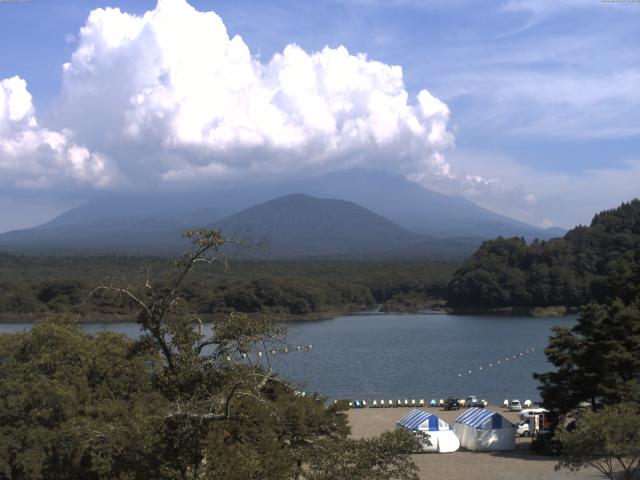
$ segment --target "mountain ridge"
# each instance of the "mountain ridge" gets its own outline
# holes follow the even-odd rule
[[[214,223],[212,227],[232,236],[250,230],[257,236],[270,240],[269,251],[272,255],[283,256],[338,255],[381,251],[404,247],[424,239],[420,235],[407,231],[389,220],[354,203],[338,199],[321,199],[305,194],[293,193],[248,208]]]
[[[376,225],[392,223],[397,229],[387,229],[387,243],[376,240],[369,246],[361,240],[359,249],[363,252],[392,254],[396,249],[417,254],[430,250],[442,251],[448,242],[457,245],[458,252],[469,253],[484,240],[501,236],[522,236],[529,240],[535,238],[549,238],[552,233],[489,211],[460,197],[453,197],[430,191],[399,176],[380,172],[350,170],[336,174],[330,174],[309,180],[272,185],[257,185],[206,192],[104,196],[63,213],[45,224],[29,229],[13,231],[0,235],[0,249],[31,253],[82,253],[173,254],[184,250],[189,245],[179,237],[182,231],[205,225],[231,225],[239,214],[263,204],[274,206],[288,197],[300,200],[314,198],[329,202],[345,202],[330,215],[339,218],[342,206],[361,219],[362,212],[356,215],[355,206],[372,214],[365,216]],[[276,241],[301,255],[319,237],[318,232],[305,238],[298,234],[298,244]],[[319,216],[321,209],[304,215],[297,215],[298,222],[311,232],[319,219],[308,221],[307,217]],[[268,230],[268,225],[254,214],[252,222],[245,222],[245,226]],[[314,244],[313,253],[323,252],[321,245]],[[336,243],[338,231],[333,231],[334,240],[324,240]],[[350,227],[349,221],[342,221],[342,228]],[[322,223],[330,225],[331,219],[323,218]],[[405,239],[398,243],[393,237]]]

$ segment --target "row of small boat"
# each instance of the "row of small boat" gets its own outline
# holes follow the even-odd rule
[[[414,399],[405,399],[390,400],[386,401],[383,399],[379,401],[375,399],[369,403],[365,400],[354,400],[348,402],[349,408],[382,408],[405,407],[445,407],[445,399],[436,400],[432,398],[428,403],[423,399],[418,400]],[[527,400],[523,403],[525,408],[530,408],[532,404],[531,400]],[[465,399],[459,399],[459,407],[465,407]],[[484,399],[479,401],[485,408],[489,403]],[[509,400],[504,400],[504,408],[509,409]]]
[[[415,399],[404,399],[404,401],[399,399],[394,402],[393,400],[384,401],[386,400],[372,400],[370,404],[365,400],[359,400],[349,401],[349,408],[380,408],[403,407],[424,407],[428,406],[435,407],[444,405],[444,400],[437,401],[433,399],[427,404],[424,399],[417,400]]]

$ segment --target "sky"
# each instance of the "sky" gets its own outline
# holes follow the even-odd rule
[[[494,211],[543,227],[587,224],[594,213],[638,196],[640,181],[640,3],[596,0],[338,0],[309,2],[285,0],[194,0],[126,1],[112,0],[0,1],[0,232],[40,224],[66,209],[106,193],[141,191],[190,191],[250,182],[303,178],[355,167],[377,169],[399,174],[428,188],[467,198]]]

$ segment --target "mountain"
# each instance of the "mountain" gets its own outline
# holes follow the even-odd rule
[[[0,236],[0,250],[24,253],[51,254],[97,254],[112,253],[137,255],[142,254],[160,255],[165,254],[173,254],[188,248],[188,243],[181,238],[181,233],[192,226],[172,219],[154,218],[109,218],[76,223],[68,223],[54,224],[31,229],[11,231]]]
[[[273,217],[258,218],[263,210],[251,208],[261,205],[268,210],[281,204],[269,204],[271,200],[299,192],[320,199],[331,199],[344,202],[338,206],[323,203],[323,208],[309,208],[309,198],[293,197],[288,201],[303,213],[289,216],[300,224],[299,229],[289,224],[289,229],[300,234],[283,243],[276,235],[272,240],[284,250],[322,255],[324,250],[318,246],[316,224],[323,225],[327,235],[325,239],[332,246],[326,250],[339,254],[338,244],[341,239],[336,229],[349,227],[349,222],[341,216],[341,207],[360,219],[364,218],[353,213],[353,205],[358,206],[404,232],[404,239],[413,234],[414,242],[398,242],[399,234],[373,228],[378,235],[369,235],[370,246],[358,242],[360,253],[404,251],[403,255],[420,254],[426,252],[455,252],[456,256],[468,254],[483,240],[500,236],[523,236],[528,239],[545,239],[563,232],[545,230],[493,213],[467,200],[430,191],[397,175],[365,170],[350,170],[301,181],[237,186],[231,185],[225,189],[195,193],[161,193],[130,195],[108,195],[66,212],[45,224],[34,228],[0,234],[0,250],[39,253],[84,253],[172,254],[184,250],[186,243],[179,237],[182,231],[204,225],[218,225],[239,228],[238,218],[264,236],[276,233],[276,227],[269,228],[266,221],[276,221]],[[304,236],[302,230],[315,233]]]
[[[97,254],[112,253],[137,255],[142,254],[162,255],[167,254],[173,255],[188,248],[189,243],[181,238],[181,232],[213,222],[229,214],[228,210],[206,207],[207,203],[200,194],[188,195],[127,195],[100,198],[66,212],[44,224],[33,228],[13,231],[0,235],[0,250],[25,253],[52,254]]]
[[[69,210],[48,222],[35,228],[45,228],[63,226],[88,224],[105,220],[109,221],[154,219],[163,221],[168,220],[183,224],[189,224],[194,219],[196,224],[210,223],[247,206],[244,202],[240,206],[232,205],[222,206],[218,204],[219,200],[208,195],[200,193],[178,194],[168,194],[124,194],[100,197],[78,207]]]
[[[564,236],[567,232],[567,230],[560,227],[549,227],[544,230],[545,234],[546,232],[546,237],[544,236],[540,238],[542,239],[549,238],[556,238]]]
[[[322,199],[303,194],[291,194],[255,205],[206,225],[221,231],[230,238],[255,240],[256,245],[264,243],[258,250],[236,249],[233,253],[246,258],[348,258],[449,257],[465,257],[479,245],[478,239],[443,240],[419,235],[402,228],[389,220],[352,202],[335,199]],[[64,254],[69,253],[92,254],[104,252],[134,254],[177,254],[188,248],[188,243],[179,236],[183,230],[198,227],[191,221],[214,216],[213,210],[205,209],[177,218],[170,210],[155,212],[152,218],[137,217],[135,211],[126,211],[126,216],[95,219],[85,216],[85,210],[74,211],[38,228],[11,232],[0,236],[0,247],[13,251]]]
[[[256,184],[230,187],[225,189],[201,193],[170,194],[162,193],[100,198],[64,213],[44,226],[74,224],[102,218],[164,218],[182,222],[184,217],[200,209],[210,209],[210,213],[194,220],[200,220],[199,224],[209,223],[252,206],[287,194],[302,193],[321,198],[331,198],[350,201],[381,215],[409,231],[430,237],[447,238],[471,237],[481,239],[492,239],[498,236],[522,236],[530,240],[535,238],[546,239],[563,235],[567,231],[554,227],[546,230],[487,210],[461,197],[451,196],[428,190],[400,176],[380,171],[353,169],[304,180],[262,185]]]
[[[407,180],[401,176],[378,171],[356,169],[330,174],[298,184],[299,191],[326,198],[338,198],[359,204],[393,221],[404,228],[419,234],[440,238],[473,237],[483,239],[491,239],[501,236],[507,237],[522,236],[529,240],[551,238],[566,233],[561,229],[545,230],[505,216],[497,214],[479,206],[461,197],[451,196],[428,190],[417,184]]]
[[[419,241],[423,238],[400,227],[387,219],[351,202],[334,199],[321,199],[303,194],[290,194],[251,207],[214,223],[212,227],[221,231],[227,236],[244,238],[251,236],[257,239],[265,239],[268,243],[267,253],[273,256],[334,256],[391,251],[404,248]]]

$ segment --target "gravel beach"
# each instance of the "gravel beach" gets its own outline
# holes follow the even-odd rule
[[[594,469],[583,470],[575,474],[566,470],[554,471],[558,458],[537,455],[530,448],[531,438],[517,438],[516,450],[504,452],[472,452],[461,449],[457,452],[445,454],[427,453],[413,455],[414,460],[420,469],[420,479],[464,480],[559,479],[590,480],[605,478]],[[395,423],[412,408],[352,409],[348,414],[354,438],[374,436],[395,429]],[[424,410],[435,413],[450,424],[462,411],[444,411],[439,408],[428,408]],[[492,410],[500,412],[510,421],[516,422],[517,414],[504,411],[501,407],[489,406]]]

